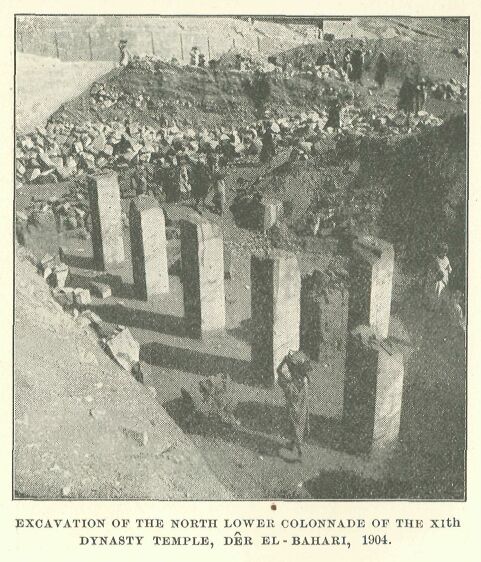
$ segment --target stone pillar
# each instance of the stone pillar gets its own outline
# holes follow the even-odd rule
[[[95,267],[100,270],[105,270],[110,265],[122,263],[124,259],[124,249],[122,233],[122,227],[120,193],[117,175],[114,171],[88,177],[88,184],[92,230],[91,234]]]
[[[329,270],[326,274],[316,271],[302,279],[301,299],[300,348],[313,360],[323,364],[329,364],[344,365],[346,352],[346,343],[348,327],[348,310],[349,294],[345,284],[347,272],[343,275],[339,275],[334,271]]]
[[[394,261],[394,250],[392,244],[370,236],[359,236],[353,242],[350,272],[351,282],[349,312],[349,325],[350,329],[362,324],[371,326],[380,338],[384,339],[388,336],[390,316]]]
[[[251,354],[253,370],[264,384],[273,384],[277,379],[277,368],[289,350],[299,350],[300,302],[300,289],[301,283],[299,267],[296,256],[288,252],[274,251],[264,257],[251,256],[251,312],[253,339]]]
[[[165,230],[165,218],[163,210],[154,198],[142,197],[131,202],[129,213],[131,251],[133,275],[136,295],[139,299],[147,300],[152,296],[169,292],[169,285],[167,255],[167,246]]]
[[[401,415],[404,370],[402,353],[386,340],[379,340],[374,330],[367,326],[359,326],[349,333],[347,352],[343,418],[350,450],[359,453],[370,453],[388,450],[394,446],[398,437]]]
[[[200,338],[212,332],[217,332],[225,330],[225,302],[224,277],[223,238],[221,228],[216,224],[212,223],[193,213],[187,220],[181,220],[181,251],[183,294],[186,327],[189,334],[193,337]]]

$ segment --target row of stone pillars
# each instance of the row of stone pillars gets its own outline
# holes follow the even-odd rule
[[[193,213],[190,218],[181,222],[181,251],[185,322],[188,335],[199,338],[225,329],[225,308],[223,238],[220,227]],[[147,300],[154,296],[169,292],[167,249],[164,212],[154,198],[138,198],[131,202],[129,212],[130,237],[133,278],[137,298]],[[89,195],[92,220],[92,241],[95,267],[100,271],[124,262],[125,258],[122,234],[120,191],[116,172],[89,177]]]
[[[348,312],[343,315],[344,299],[340,307],[340,330],[347,334],[345,361],[344,417],[354,443],[361,452],[384,446],[394,442],[399,430],[402,394],[403,370],[403,357],[388,341],[394,256],[392,246],[384,241],[365,236],[354,239],[350,249],[350,284]],[[277,368],[289,350],[304,349],[317,361],[323,345],[318,332],[316,342],[301,341],[300,334],[310,332],[301,326],[308,316],[301,317],[301,278],[297,257],[291,252],[273,251],[263,256],[251,256],[251,313],[253,342],[251,350],[251,364],[260,381],[269,384],[275,383]],[[225,305],[223,239],[220,227],[193,213],[188,219],[181,222],[181,252],[185,321],[189,335],[199,338],[225,329]],[[133,276],[138,297],[144,299],[169,291],[164,212],[154,199],[142,199],[131,201],[129,215]],[[116,174],[110,173],[90,178],[89,191],[92,219],[92,240],[95,262],[98,270],[124,261],[119,185]],[[327,300],[313,300],[303,304],[305,309],[323,319]]]

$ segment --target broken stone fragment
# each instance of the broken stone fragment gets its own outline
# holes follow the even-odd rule
[[[123,368],[130,373],[132,369],[139,361],[140,349],[140,345],[133,337],[129,329],[128,328],[124,328],[106,342],[106,346],[109,350],[113,357],[119,364]]]
[[[52,272],[52,268],[54,261],[54,257],[49,254],[45,254],[41,260],[40,260],[38,268],[40,272],[40,273],[44,274],[45,270],[49,267]]]
[[[112,292],[110,286],[104,283],[92,282],[90,286],[91,293],[95,296],[102,299],[112,296]]]
[[[74,301],[76,305],[80,306],[84,306],[90,304],[91,304],[91,299],[90,292],[88,289],[78,288],[74,290]]]
[[[48,279],[54,287],[60,288],[64,288],[68,277],[69,271],[68,266],[64,264],[60,264],[55,266],[51,274]]]
[[[97,326],[101,324],[102,324],[102,319],[95,313],[90,310],[86,310],[81,313],[81,316],[86,318],[87,319],[93,324]]]

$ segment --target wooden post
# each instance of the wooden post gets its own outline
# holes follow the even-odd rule
[[[93,61],[93,53],[92,44],[92,40],[90,32],[88,33],[89,45],[90,60]]]
[[[259,53],[261,51],[261,47],[260,38],[261,37],[257,36],[257,44]]]
[[[211,60],[211,56],[210,43],[210,39],[211,38],[207,37],[207,41],[208,57],[209,61]]]
[[[182,33],[180,33],[180,40],[181,56],[181,60],[184,61],[184,57],[183,40]]]
[[[235,38],[233,38],[232,43],[234,49],[236,47]]]
[[[152,53],[153,55],[157,54],[155,52],[155,47],[153,31],[151,31],[151,43]]]
[[[56,53],[56,58],[59,59],[60,59],[59,53],[59,49],[58,40],[57,32],[55,30],[54,34],[54,38]]]

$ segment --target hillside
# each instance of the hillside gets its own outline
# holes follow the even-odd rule
[[[183,500],[188,499],[227,499],[231,496],[213,475],[198,451],[146,388],[115,364],[101,349],[92,329],[64,312],[52,298],[46,282],[35,271],[28,253],[17,247],[15,327],[15,495],[20,498],[143,499]]]

